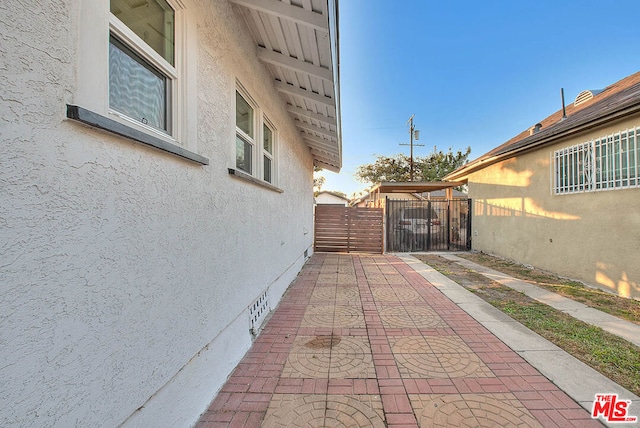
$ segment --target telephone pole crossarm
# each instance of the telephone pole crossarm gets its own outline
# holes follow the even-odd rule
[[[413,154],[414,140],[414,135],[417,141],[419,135],[419,131],[415,129],[413,121],[415,114],[414,114],[408,119],[407,124],[411,125],[409,130],[410,136],[410,144],[406,144],[400,143],[400,145],[410,145],[410,182],[413,182],[414,168]],[[425,146],[420,144],[414,144],[417,146]]]

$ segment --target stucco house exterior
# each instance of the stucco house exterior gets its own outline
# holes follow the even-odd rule
[[[473,200],[473,249],[506,257],[515,261],[551,271],[626,297],[640,298],[640,159],[640,72],[600,90],[585,90],[578,95],[574,102],[486,154],[448,175],[445,179],[468,183],[469,195]]]
[[[315,203],[322,205],[336,205],[349,206],[349,199],[342,196],[342,195],[329,191],[320,191],[315,197]]]
[[[94,427],[135,426],[187,427],[194,424],[247,350],[267,313],[280,299],[313,250],[313,166],[338,171],[341,166],[337,0],[147,0],[63,0],[55,2],[3,2],[0,83],[0,426]]]

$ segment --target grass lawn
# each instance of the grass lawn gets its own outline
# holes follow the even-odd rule
[[[529,328],[635,394],[640,396],[640,348],[610,333],[576,319],[569,315],[539,302],[517,291],[502,285],[456,263],[435,255],[414,255],[419,259],[466,288]],[[560,279],[549,274],[520,266],[482,254],[470,254],[463,257],[521,279],[529,281],[579,301],[602,310],[606,307],[609,313],[622,317],[620,313],[626,314],[624,318],[637,323],[640,317],[640,302],[607,295],[601,297],[602,292],[589,289],[580,284]],[[579,295],[579,299],[568,293],[575,293]],[[557,290],[570,290],[563,294]],[[524,272],[516,275],[517,269]],[[622,305],[618,300],[625,300]]]
[[[512,276],[532,283],[540,287],[572,299],[594,308],[634,323],[640,324],[640,301],[624,298],[599,290],[587,287],[582,283],[564,278],[536,269],[530,268],[496,257],[481,253],[472,253],[459,255],[466,259]]]

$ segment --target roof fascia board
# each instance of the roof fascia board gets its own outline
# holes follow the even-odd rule
[[[583,123],[579,123],[572,127],[561,131],[544,136],[539,137],[522,145],[514,147],[507,148],[487,158],[481,158],[444,177],[445,181],[453,179],[459,180],[464,179],[470,174],[491,165],[503,160],[508,159],[518,154],[524,153],[559,141],[577,134],[609,123],[626,117],[635,113],[640,112],[640,102],[631,106],[618,110],[606,115]]]
[[[342,139],[341,118],[340,63],[339,23],[339,0],[327,0],[327,10],[329,18],[328,22],[329,26],[329,36],[331,47],[332,63],[334,82],[334,98],[336,118],[336,127],[340,165],[341,168],[342,164]]]
[[[316,165],[328,170],[332,172],[336,172],[336,173],[340,172],[340,167],[337,166],[329,163],[327,163],[320,159],[316,159]]]

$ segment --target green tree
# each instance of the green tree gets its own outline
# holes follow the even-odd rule
[[[450,147],[447,152],[439,151],[434,146],[434,152],[424,157],[414,157],[414,181],[424,181],[428,182],[439,181],[446,175],[467,163],[471,150],[469,146],[464,152],[460,150],[454,153]],[[410,157],[401,153],[393,156],[378,156],[374,163],[362,165],[357,168],[355,176],[360,182],[373,184],[380,182],[408,182],[410,179]]]
[[[315,165],[314,164],[313,184],[314,192],[314,196],[318,196],[317,195],[320,191],[322,187],[325,183],[326,179],[324,176],[318,175],[316,173],[320,173],[323,169]]]

